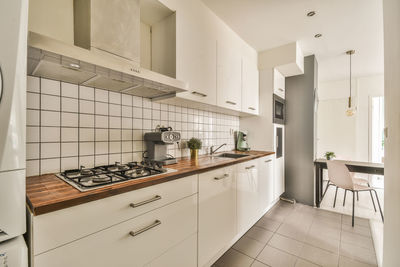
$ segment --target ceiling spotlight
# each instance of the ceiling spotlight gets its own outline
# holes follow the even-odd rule
[[[322,34],[318,33],[319,34],[315,34],[314,37],[317,38],[323,37],[322,36]]]
[[[316,13],[315,11],[311,11],[307,13],[307,16],[310,17],[314,16]]]

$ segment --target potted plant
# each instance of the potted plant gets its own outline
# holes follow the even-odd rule
[[[202,141],[200,139],[196,138],[191,138],[187,143],[188,148],[190,149],[191,155],[191,159],[196,159],[197,161],[198,155],[199,148],[200,150],[202,146]]]
[[[327,160],[330,160],[336,157],[335,153],[333,152],[328,151],[328,153],[327,151],[324,155]]]

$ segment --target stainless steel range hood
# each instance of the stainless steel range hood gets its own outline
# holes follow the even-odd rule
[[[80,42],[79,46],[66,43],[35,32],[29,32],[28,39],[28,75],[42,77],[97,88],[121,92],[153,99],[173,97],[178,93],[186,91],[188,86],[186,83],[165,75],[142,68],[136,59],[126,57],[125,55],[130,55],[132,43],[119,41],[115,47],[115,37],[133,34],[139,39],[141,32],[137,33],[137,26],[133,27],[130,33],[126,31],[126,27],[114,27],[103,31],[98,30],[94,31],[98,26],[99,17],[92,14],[92,18],[88,27],[75,27],[79,28],[89,28],[89,33],[79,32],[79,36],[87,36],[88,39],[75,37],[75,43]],[[114,24],[124,24],[123,20],[114,17],[102,19]],[[114,5],[109,5],[113,2],[103,1],[102,9],[107,4],[109,9],[114,8],[120,10],[120,6]],[[100,13],[94,7],[98,8],[99,1],[88,11]],[[113,50],[108,50],[108,41],[110,41]],[[90,42],[82,46],[82,40]],[[134,2],[124,1],[129,4]],[[114,38],[110,39],[110,33]],[[83,13],[80,8],[79,14]],[[133,22],[126,21],[125,24]],[[138,54],[134,51],[134,55]]]

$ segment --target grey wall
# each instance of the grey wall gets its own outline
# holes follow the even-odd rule
[[[286,191],[284,195],[289,198],[294,198],[298,202],[310,205],[314,205],[314,168],[313,164],[314,158],[314,90],[317,85],[317,62],[314,56],[307,56],[304,61],[304,74],[286,78],[286,114],[285,137],[285,185]]]

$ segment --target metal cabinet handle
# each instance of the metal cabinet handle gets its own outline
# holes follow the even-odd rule
[[[268,160],[266,160],[265,163],[271,162],[273,160],[270,159]]]
[[[252,166],[245,167],[245,169],[251,169],[255,167],[255,165],[250,165]]]
[[[227,104],[236,105],[236,103],[231,101],[226,101]]]
[[[0,69],[0,103],[3,95],[3,76],[1,66]]]
[[[281,92],[285,91],[281,88],[278,88],[278,90],[280,90]]]
[[[153,198],[146,200],[136,203],[130,203],[130,207],[134,208],[150,203],[161,199],[162,197],[158,195],[154,196]]]
[[[253,110],[253,111],[256,110],[254,107],[248,107],[248,109]]]
[[[222,176],[218,177],[214,177],[215,180],[219,180],[229,177],[229,174],[225,174]]]
[[[128,233],[132,236],[136,236],[155,227],[161,224],[161,221],[159,220],[155,220],[153,223],[143,228],[136,231],[131,231]]]
[[[204,97],[208,96],[207,95],[196,91],[193,91],[192,94]]]

